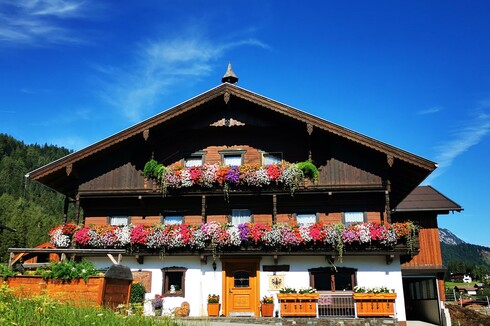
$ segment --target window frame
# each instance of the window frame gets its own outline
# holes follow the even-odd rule
[[[107,224],[111,226],[122,226],[120,225],[126,226],[130,224],[131,222],[131,216],[129,215],[110,215],[108,216],[107,217]],[[125,224],[112,224],[111,220],[113,219],[111,218],[125,218],[127,219],[127,223]]]
[[[367,212],[357,211],[354,211],[350,212],[342,212],[342,222],[344,225],[348,225],[358,223],[366,223],[367,221]],[[346,214],[350,214],[348,213],[362,213],[363,215],[363,221],[361,222],[347,222],[346,219]]]
[[[317,268],[308,269],[310,281],[310,286],[320,292],[353,292],[354,288],[357,284],[357,280],[356,275],[358,270],[354,268],[344,267],[338,267],[335,269],[328,267],[319,267]],[[335,276],[340,274],[345,274],[350,275],[351,283],[351,289],[347,290],[342,289],[336,290],[336,283]],[[321,274],[326,274],[330,276],[330,290],[324,290],[318,289],[318,283],[320,282],[315,282],[315,277]]]
[[[161,268],[162,274],[162,295],[170,297],[185,297],[185,280],[187,268],[174,266],[172,267]],[[170,284],[170,275],[168,275],[172,273],[182,273],[180,277],[181,277],[181,288],[174,293],[170,293],[170,286],[173,284]]]
[[[182,214],[181,214],[175,213],[177,214],[170,214],[162,215],[161,222],[161,224],[166,225],[179,225],[184,224],[185,218],[186,217]],[[166,220],[170,217],[181,217],[181,222],[179,223],[167,223]]]
[[[251,209],[245,208],[232,208],[229,215],[228,216],[228,220],[229,224],[235,225],[233,223],[233,211],[243,211],[248,210],[250,214],[249,213],[250,219],[250,223],[253,223],[253,214]],[[238,223],[237,225],[239,225]]]
[[[267,165],[274,164],[281,164],[283,161],[283,153],[281,152],[262,152],[261,155],[261,165],[263,166],[267,166],[265,162],[265,157],[270,155],[271,156],[276,156],[279,158],[279,162],[277,163],[271,163]]]
[[[243,165],[246,152],[246,150],[240,150],[236,149],[238,150],[225,150],[219,151],[220,156],[222,164],[225,165],[225,157],[228,156],[241,156],[241,164],[239,165]]]
[[[205,162],[205,156],[206,152],[204,151],[199,151],[195,152],[185,156],[182,160],[182,166],[188,168],[193,166],[187,166],[187,160],[191,158],[201,158],[201,164],[199,165],[192,165],[195,166],[202,166]]]
[[[318,213],[312,213],[302,212],[300,213],[295,213],[294,216],[295,220],[298,225],[300,225],[299,221],[298,220],[298,216],[301,215],[315,215],[315,221],[311,224],[318,223],[319,219]],[[310,224],[305,224],[308,225],[312,225]],[[303,223],[302,225],[304,225]]]

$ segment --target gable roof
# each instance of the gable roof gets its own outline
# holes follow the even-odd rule
[[[429,175],[437,166],[434,162],[374,139],[297,109],[227,82],[156,115],[133,126],[87,147],[48,164],[29,173],[27,177],[41,182],[63,193],[68,194],[67,185],[62,190],[61,186],[53,187],[48,180],[54,178],[53,173],[60,173],[64,168],[68,172],[75,163],[133,137],[148,134],[152,128],[159,126],[216,98],[222,96],[225,101],[233,101],[233,96],[259,106],[267,110],[274,111],[282,115],[299,121],[361,145],[384,154],[393,161],[401,161],[402,170],[411,169],[409,175],[402,178],[410,178],[399,195],[397,195],[398,200],[395,204]]]
[[[432,187],[430,186],[419,186],[412,191],[396,208],[395,211],[399,212],[416,211],[433,211],[441,213],[445,212],[454,211],[460,212],[464,209],[459,205]]]

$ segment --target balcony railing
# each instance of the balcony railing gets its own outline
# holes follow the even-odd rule
[[[355,318],[355,306],[352,293],[346,294],[328,293],[330,294],[319,294],[318,305],[318,317],[341,318]]]

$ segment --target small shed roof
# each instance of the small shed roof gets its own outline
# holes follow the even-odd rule
[[[463,210],[463,208],[452,200],[447,197],[432,187],[430,186],[418,186],[396,207],[395,211],[399,212],[410,211],[432,211],[440,213],[447,213],[451,211],[455,211],[459,212]]]

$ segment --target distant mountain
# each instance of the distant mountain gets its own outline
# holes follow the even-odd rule
[[[459,238],[449,230],[441,228],[439,231],[442,255],[444,265],[448,266],[450,261],[461,261],[467,264],[482,265],[487,266],[487,268],[490,272],[490,248],[482,246],[467,243]]]
[[[439,232],[440,242],[449,245],[457,245],[465,243],[466,242],[462,240],[453,233],[447,229],[441,228],[440,227]]]

